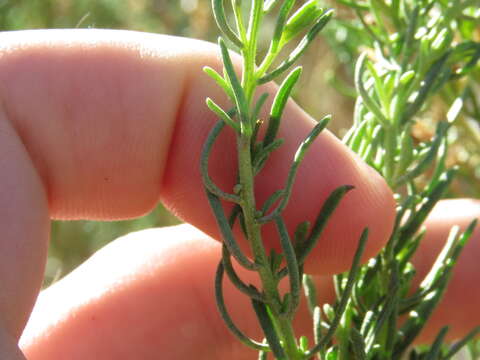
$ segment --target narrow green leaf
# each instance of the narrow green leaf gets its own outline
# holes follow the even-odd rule
[[[293,185],[299,166],[304,158],[308,150],[311,145],[321,132],[325,129],[331,118],[332,117],[328,115],[321,120],[315,126],[307,137],[301,144],[298,149],[294,157],[294,159],[288,175],[286,184],[284,190],[284,195],[279,204],[270,214],[262,217],[257,220],[260,223],[265,223],[271,221],[281,214],[281,213],[287,205],[290,197]]]
[[[400,9],[400,0],[392,0],[391,5],[393,17],[394,18],[395,24],[397,27],[398,29],[402,24],[403,22],[400,21],[401,14]]]
[[[414,148],[413,139],[411,133],[411,127],[407,125],[403,131],[401,135],[400,142],[401,145],[400,150],[400,157],[397,164],[395,174],[395,178],[397,179],[402,176],[399,174],[404,174],[408,167],[410,166],[414,159],[414,154],[413,152]],[[398,179],[396,182],[398,183]]]
[[[223,199],[225,199],[237,203],[241,200],[236,194],[227,193],[220,189],[212,180],[209,175],[209,170],[208,172],[210,154],[214,143],[223,129],[225,124],[225,121],[219,120],[209,134],[207,139],[202,149],[200,165],[201,174],[204,186],[208,189],[208,191]]]
[[[441,358],[441,354],[442,346],[449,328],[448,326],[444,326],[439,332],[428,352],[424,358],[424,360],[436,360],[440,358]]]
[[[274,32],[272,39],[271,45],[269,51],[275,53],[279,51],[280,47],[280,40],[285,30],[285,25],[287,21],[287,18],[292,8],[295,3],[295,0],[287,0],[283,2],[283,3],[278,14]]]
[[[451,269],[452,269],[459,254],[463,248],[467,239],[470,237],[476,224],[476,219],[469,226],[465,232],[459,237],[459,227],[457,226],[452,227],[447,240],[443,248],[437,257],[432,267],[420,285],[418,290],[408,298],[403,301],[403,307],[417,305],[419,305],[439,287],[443,286],[449,278]]]
[[[443,271],[445,267],[446,263],[450,259],[453,250],[457,243],[458,235],[460,230],[459,226],[454,226],[451,230],[448,237],[446,242],[442,250],[437,257],[431,269],[424,279],[420,285],[420,289],[431,289],[432,285],[441,277],[445,274]]]
[[[229,225],[232,229],[234,225],[236,221],[242,211],[242,209],[240,205],[239,204],[235,204],[232,209],[228,219],[228,221]]]
[[[270,351],[269,347],[261,343],[255,341],[251,339],[247,336],[235,325],[226,308],[226,307],[223,295],[223,285],[222,287],[224,271],[223,264],[220,262],[219,266],[218,266],[215,278],[215,290],[216,304],[220,314],[223,320],[230,331],[245,345],[251,348],[261,351]]]
[[[245,294],[251,298],[256,299],[263,302],[264,298],[253,285],[248,285],[243,282],[238,275],[234,269],[231,261],[227,246],[223,243],[222,250],[222,261],[224,268],[225,272],[229,278],[232,283],[237,289]]]
[[[373,78],[375,91],[373,92],[380,102],[380,111],[382,111],[381,108],[387,109],[388,107],[389,95],[386,89],[387,81],[378,74],[377,70],[373,64],[369,61],[365,61],[365,64]]]
[[[434,263],[430,271],[426,276],[420,285],[420,290],[424,290],[427,292],[435,289],[439,283],[444,282],[453,267],[466,243],[471,236],[477,224],[477,219],[474,219],[469,225],[463,234],[459,235],[459,227],[457,226],[452,227],[446,243]]]
[[[262,207],[262,211],[261,209],[262,214],[266,214],[269,209],[283,196],[284,192],[283,190],[277,190],[279,191],[275,191],[265,202]]]
[[[442,360],[446,360],[450,359],[467,344],[472,340],[476,338],[480,333],[480,326],[478,326],[475,328],[467,334],[464,338],[452,345],[448,352],[447,353],[443,358],[442,356]]]
[[[339,360],[339,355],[338,346],[334,346],[328,349],[326,353],[325,360]]]
[[[217,72],[212,68],[207,66],[206,65],[203,69],[204,72],[214,80],[217,84],[228,96],[232,101],[235,101],[234,95],[231,88],[226,80]]]
[[[269,315],[265,304],[254,299],[251,300],[251,301],[256,314],[264,333],[270,348],[275,357],[279,359],[284,359],[285,355],[279,339]]]
[[[376,341],[378,335],[389,318],[392,314],[398,300],[399,282],[399,278],[392,278],[390,281],[389,290],[385,298],[385,301],[380,312],[376,316],[375,323],[366,337],[366,350],[368,354],[374,345]],[[394,314],[392,315],[395,317],[398,315]]]
[[[219,38],[218,42],[221,50],[221,53],[226,74],[231,85],[235,99],[237,109],[238,109],[240,120],[242,124],[242,130],[243,130],[250,134],[252,130],[250,125],[248,122],[248,107],[244,91],[238,78],[236,73],[228,50],[223,39]]]
[[[405,175],[400,177],[395,183],[394,187],[400,186],[407,182],[412,180],[424,173],[433,162],[437,156],[438,152],[450,126],[450,124],[446,122],[439,122],[437,126],[436,134],[430,146],[428,151],[421,161],[412,169],[408,171]]]
[[[399,80],[400,84],[403,86],[407,86],[414,77],[415,77],[416,73],[414,70],[410,70],[402,74]]]
[[[314,336],[315,344],[316,344],[320,343],[322,336],[321,312],[321,310],[319,306],[315,306],[313,309],[313,320]]]
[[[466,41],[457,45],[456,45],[454,49],[453,56],[458,57],[464,61],[469,58],[468,62],[460,68],[456,70],[455,75],[456,78],[467,75],[471,71],[476,69],[480,58],[480,42]]]
[[[300,350],[303,351],[307,351],[309,347],[309,342],[307,337],[305,336],[301,336],[299,340]]]
[[[272,106],[268,125],[263,142],[264,146],[268,146],[276,138],[280,123],[280,120],[286,104],[290,95],[302,72],[302,67],[297,67],[288,75],[282,83],[274,99]]]
[[[281,217],[277,217],[275,221],[280,238],[280,240],[283,252],[287,265],[288,272],[290,285],[291,303],[289,308],[284,315],[288,317],[292,317],[300,302],[300,293],[301,283],[298,265],[296,255],[292,244],[285,224]]]
[[[250,19],[248,28],[247,33],[247,38],[249,42],[248,46],[252,46],[253,49],[256,49],[256,44],[258,37],[258,32],[261,21],[264,14],[263,12],[264,0],[251,0],[250,14],[249,19]]]
[[[352,128],[353,130],[352,134],[349,139],[347,144],[354,152],[358,153],[363,140],[364,142],[365,140],[365,134],[370,121],[369,119],[366,119],[359,124],[359,125]]]
[[[311,357],[331,341],[339,324],[344,312],[350,299],[351,293],[359,271],[361,258],[363,254],[368,237],[368,229],[365,229],[360,237],[359,244],[355,253],[348,276],[347,284],[338,304],[335,310],[335,316],[330,326],[328,331],[319,343],[312,349],[306,353],[306,358]]]
[[[223,34],[228,39],[238,47],[241,49],[244,47],[242,42],[231,28],[228,23],[226,18],[223,4],[223,0],[212,0],[212,6],[214,17],[218,27]]]
[[[372,136],[371,143],[366,146],[365,150],[361,155],[365,162],[369,164],[373,164],[381,145],[384,141],[385,136],[385,132],[381,125],[378,125],[374,130]]]
[[[328,322],[331,323],[334,321],[335,315],[335,311],[333,307],[328,303],[324,303],[326,304],[323,304],[323,311]]]
[[[435,168],[431,177],[430,182],[427,187],[425,191],[426,194],[430,194],[437,184],[441,177],[447,167],[448,145],[448,140],[447,135],[442,141],[438,150],[437,154],[437,158],[435,161]]]
[[[313,315],[314,311],[314,309],[318,306],[317,293],[316,288],[311,276],[309,275],[304,274],[302,278],[302,282],[305,295],[310,313]]]
[[[449,28],[445,27],[440,30],[435,38],[432,42],[431,47],[436,53],[440,53],[444,52],[447,47],[449,47],[453,39],[454,34],[453,33]]]
[[[375,323],[375,312],[371,310],[368,310],[364,316],[360,330],[360,332],[362,336],[366,336],[371,330],[369,329],[372,329]]]
[[[405,42],[403,44],[402,51],[403,53],[401,69],[406,69],[409,60],[414,52],[417,48],[413,46],[415,38],[415,34],[417,31],[418,22],[418,18],[420,10],[420,5],[416,5],[410,16],[408,18],[408,26],[405,38]]]
[[[350,330],[350,340],[352,343],[352,349],[356,360],[367,360],[367,355],[365,351],[365,343],[363,338],[359,331],[355,328],[353,326]]]
[[[392,357],[394,351],[394,347],[397,340],[397,336],[399,315],[398,313],[399,307],[399,299],[402,295],[400,294],[403,289],[400,284],[396,301],[393,302],[393,307],[388,318],[388,323],[387,323],[385,332],[386,334],[386,339],[384,352],[389,358]],[[401,284],[403,284],[403,280],[398,279],[397,281]],[[410,285],[407,286],[410,287]]]
[[[390,123],[381,110],[379,106],[371,97],[368,93],[364,86],[363,76],[365,72],[365,66],[367,58],[367,53],[362,53],[357,61],[355,69],[355,84],[357,91],[361,97],[363,102],[368,109],[375,117],[379,123],[386,127],[390,127]]]
[[[212,112],[213,112],[222,120],[228,125],[233,128],[236,132],[240,133],[240,128],[239,124],[234,121],[224,110],[211,99],[207,97],[206,102],[207,105]]]
[[[245,218],[243,212],[240,212],[239,215],[239,221],[241,229],[245,237],[247,237],[247,231],[245,222]]]
[[[419,229],[435,205],[441,198],[452,181],[457,169],[450,169],[441,176],[437,184],[428,195],[423,203],[413,217],[410,218],[405,225],[401,227],[400,234],[394,252],[397,253],[403,248],[407,240],[411,238]]]
[[[456,120],[460,113],[463,108],[464,102],[463,97],[459,97],[455,99],[455,100],[448,111],[446,116],[448,123],[452,123]]]
[[[281,43],[285,44],[292,40],[292,39],[315,23],[324,12],[325,11],[321,8],[319,0],[309,0],[301,7],[289,18],[283,31],[281,39]]]
[[[267,13],[271,11],[279,1],[280,0],[266,0],[264,6],[264,12]]]
[[[263,351],[260,351],[259,353],[258,360],[267,360],[267,357],[268,353]]]
[[[208,191],[207,192],[207,197],[216,219],[216,221],[221,231],[223,240],[229,251],[239,263],[247,269],[252,270],[257,270],[257,264],[253,263],[244,255],[234,237],[232,230],[229,225],[224,213],[222,206],[218,197]]]
[[[295,230],[294,237],[294,246],[297,257],[299,254],[299,249],[302,249],[305,245],[307,238],[310,225],[310,222],[306,221],[305,221],[298,224]]]
[[[399,268],[401,269],[405,266],[408,261],[410,261],[413,256],[418,248],[419,245],[426,233],[426,228],[422,228],[419,233],[414,236],[412,240],[408,242],[401,252],[397,254],[396,258],[399,262]]]
[[[306,50],[311,43],[318,34],[330,20],[333,15],[333,10],[327,10],[319,19],[315,25],[310,30],[301,41],[297,47],[291,52],[287,59],[280,64],[276,69],[269,73],[263,76],[258,82],[259,84],[263,84],[268,82],[274,79],[290,68]]]
[[[341,200],[348,192],[354,188],[353,186],[349,185],[344,185],[339,187],[332,192],[324,203],[313,225],[312,229],[308,238],[303,247],[297,250],[298,254],[298,260],[299,264],[303,264],[308,255],[312,251],[316,244],[331,216],[339,204]]]
[[[413,342],[420,332],[430,317],[445,292],[449,281],[451,277],[453,268],[462,250],[472,234],[476,224],[476,220],[469,225],[466,231],[462,234],[458,240],[455,237],[448,241],[439,257],[434,265],[438,269],[435,271],[431,271],[432,275],[427,275],[430,286],[434,288],[417,307],[414,312],[411,312],[408,319],[399,330],[404,334],[402,341],[396,344],[393,359],[399,359],[406,350]],[[443,262],[443,266],[439,265]]]
[[[399,124],[405,124],[406,122],[411,120],[413,116],[417,113],[425,102],[433,87],[437,85],[441,73],[445,70],[445,66],[450,56],[451,52],[447,52],[431,66],[422,82],[422,85],[413,103],[409,104],[406,109],[403,113]]]

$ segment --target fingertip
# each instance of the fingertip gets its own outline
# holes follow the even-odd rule
[[[160,229],[152,229],[131,234],[117,240],[100,250],[85,263],[41,294],[21,341],[21,345],[29,359],[80,359],[103,358],[130,359],[134,358],[155,359],[162,353],[165,358],[182,360],[190,358],[209,359],[216,351],[223,353],[230,342],[228,330],[219,327],[221,321],[216,312],[213,296],[213,277],[220,253],[219,244],[187,225]],[[219,350],[212,346],[203,346],[216,342]]]

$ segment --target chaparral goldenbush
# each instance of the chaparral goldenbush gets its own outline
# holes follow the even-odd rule
[[[411,289],[415,269],[410,261],[425,233],[422,225],[435,204],[447,194],[458,170],[450,164],[449,147],[456,146],[454,134],[469,128],[469,118],[479,118],[478,96],[480,45],[478,38],[480,15],[478,0],[340,0],[327,4],[318,0],[301,1],[289,0],[232,0],[227,4],[222,0],[212,0],[213,14],[222,35],[218,42],[223,63],[223,74],[209,68],[204,69],[231,100],[231,108],[223,108],[207,97],[207,105],[219,118],[205,144],[200,163],[206,193],[223,238],[223,253],[219,263],[215,281],[216,300],[219,311],[229,329],[246,346],[259,350],[259,360],[271,357],[278,359],[450,359],[480,332],[479,326],[453,345],[444,342],[449,327],[443,327],[431,345],[417,348],[411,346],[444,293],[456,262],[475,226],[475,220],[463,233],[455,226],[431,270],[416,290]],[[359,55],[353,70],[354,88],[347,91],[356,98],[352,124],[342,141],[384,178],[394,192],[397,205],[396,219],[390,238],[382,251],[364,265],[359,262],[369,235],[366,227],[360,238],[350,271],[334,277],[336,300],[333,305],[319,306],[313,281],[303,270],[303,265],[337,206],[352,188],[348,183],[336,189],[326,200],[314,223],[301,222],[293,235],[288,232],[281,214],[288,203],[297,171],[309,147],[330,121],[330,116],[323,117],[299,146],[283,189],[274,193],[259,207],[254,191],[256,177],[270,156],[284,142],[276,137],[285,105],[301,75],[303,68],[294,65],[321,31],[327,31],[333,21],[333,31],[342,32],[345,42],[353,39],[351,45],[329,38],[333,49],[349,56]],[[234,188],[226,191],[218,187],[209,176],[208,167],[211,150],[218,136],[227,128],[235,133],[238,153],[238,181]],[[238,327],[230,316],[223,296],[222,285],[227,279],[249,298],[265,339],[253,340]],[[312,316],[314,343],[309,343],[306,334],[296,334],[292,322],[302,298],[302,288]],[[260,229],[267,223],[275,223],[283,253],[266,252]],[[267,95],[254,96],[260,85],[283,78],[274,98],[267,119],[260,119]],[[262,282],[259,288],[243,282],[232,265],[232,257],[240,266],[257,273]],[[231,229],[238,222],[250,245],[252,259],[243,253]],[[260,49],[259,38],[267,20],[274,23],[267,49]],[[421,123],[433,128],[433,135],[422,139],[414,136],[415,129]],[[449,107],[444,116],[435,119],[429,113],[434,105],[440,103]],[[243,61],[241,75],[234,67],[229,50],[239,53]],[[354,15],[348,20],[335,21],[334,7]],[[279,291],[279,281],[288,277],[289,289],[285,295]],[[226,215],[221,201],[233,203],[233,210]],[[259,129],[264,122],[266,127],[261,137]]]

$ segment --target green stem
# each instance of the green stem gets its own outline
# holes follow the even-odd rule
[[[241,186],[241,205],[243,212],[247,236],[254,256],[255,262],[259,267],[258,272],[261,279],[264,291],[266,304],[268,304],[273,318],[272,320],[279,334],[278,335],[283,342],[284,349],[287,356],[287,360],[295,360],[300,359],[294,334],[290,319],[281,315],[282,302],[277,287],[277,281],[275,276],[270,269],[268,258],[261,237],[261,226],[256,219],[256,206],[254,192],[254,180],[251,159],[251,154],[250,137],[246,136],[241,136],[238,140],[239,172],[239,179]]]
[[[351,301],[349,301],[341,319],[340,325],[337,331],[337,336],[339,345],[338,360],[348,360],[350,352],[349,351],[349,335],[351,324],[352,318],[352,306]]]
[[[258,273],[262,283],[265,301],[270,311],[273,325],[282,344],[287,358],[284,360],[298,360],[300,356],[290,318],[282,316],[282,301],[277,288],[278,281],[269,264],[269,260],[264,247],[261,236],[261,225],[257,220],[257,214],[254,190],[254,170],[252,162],[252,135],[243,132],[237,139],[239,175],[239,182],[241,186],[240,201],[248,240],[253,254],[255,263],[259,266]],[[263,13],[263,0],[255,0],[252,5],[250,20],[242,54],[244,59],[242,85],[245,95],[247,106],[251,107],[257,85],[256,60],[258,31]],[[249,122],[256,121],[252,117]]]

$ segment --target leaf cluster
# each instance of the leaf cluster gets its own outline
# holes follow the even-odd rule
[[[448,327],[442,328],[433,344],[422,350],[409,349],[424,326],[444,293],[459,255],[475,226],[474,220],[463,234],[454,228],[431,270],[418,289],[412,292],[412,282],[415,272],[411,260],[425,233],[423,223],[437,202],[445,196],[458,169],[447,167],[448,132],[455,125],[464,106],[464,91],[452,100],[446,118],[437,122],[433,138],[418,142],[412,134],[412,129],[426,116],[435,96],[441,94],[450,84],[473,74],[480,58],[480,43],[463,39],[455,33],[463,31],[464,17],[472,11],[473,3],[469,1],[452,2],[448,1],[374,1],[354,2],[342,0],[358,17],[365,50],[358,60],[355,69],[355,85],[357,96],[353,124],[343,141],[382,175],[396,193],[397,215],[393,232],[386,246],[379,255],[362,268],[353,289],[350,303],[344,314],[344,326],[337,330],[338,344],[333,346],[326,358],[402,359],[406,354],[415,359],[439,359],[450,358],[470,339],[480,333],[480,327],[475,328],[462,341],[448,349],[444,343]],[[346,275],[339,275],[335,277],[336,290],[339,297],[345,289]],[[399,316],[407,316],[407,320],[400,325]]]
[[[206,192],[224,241],[222,260],[218,267],[215,284],[218,309],[230,330],[244,344],[260,351],[261,358],[271,351],[277,359],[307,359],[325,347],[333,337],[342,312],[338,311],[336,323],[332,324],[329,331],[310,350],[305,336],[297,340],[293,331],[292,320],[299,305],[302,289],[303,263],[319,238],[328,220],[341,200],[352,187],[347,185],[340,187],[329,196],[312,226],[306,222],[299,224],[295,233],[295,238],[291,239],[281,215],[288,203],[298,169],[309,147],[329,122],[329,116],[319,121],[299,147],[293,159],[284,187],[272,194],[262,205],[257,207],[254,191],[255,176],[261,171],[270,154],[284,143],[281,139],[276,139],[283,112],[291,93],[301,74],[301,68],[297,67],[290,71],[281,84],[272,102],[265,134],[261,140],[258,135],[260,126],[263,122],[259,117],[267,97],[264,93],[255,101],[254,97],[257,87],[280,76],[293,66],[332,16],[332,11],[320,8],[318,0],[307,1],[294,12],[295,0],[277,1],[252,1],[249,11],[248,22],[244,23],[244,9],[239,1],[232,1],[231,5],[236,27],[232,27],[227,19],[224,1],[212,0],[212,6],[217,24],[224,36],[218,40],[224,67],[222,75],[210,67],[204,69],[223,90],[233,105],[230,110],[222,109],[213,99],[207,98],[207,106],[218,116],[219,120],[208,137],[201,156],[201,171]],[[210,154],[215,141],[226,126],[236,133],[239,165],[238,182],[230,192],[223,191],[213,182],[208,173]],[[238,328],[230,316],[223,298],[222,286],[224,275],[243,293],[251,298],[252,306],[265,335],[265,342],[260,342],[252,340]],[[262,20],[274,11],[278,12],[269,48],[262,60],[257,60],[257,39]],[[283,252],[279,254],[274,251],[267,255],[261,236],[260,228],[270,222],[275,223]],[[232,256],[243,268],[258,272],[262,282],[261,290],[243,282],[232,266]],[[253,261],[242,253],[234,234],[233,228],[237,220],[253,252]],[[240,53],[243,59],[242,76],[237,74],[228,46]],[[354,262],[354,269],[359,267],[359,262],[368,234],[367,229],[362,236]],[[291,289],[285,294],[281,294],[278,288],[279,282],[283,277],[288,277]],[[298,43],[288,55],[280,59],[281,53],[285,46],[300,37]],[[234,206],[230,216],[225,215],[221,200],[233,202]],[[346,292],[340,308],[345,308],[350,293]],[[354,272],[351,273],[349,288],[353,286]]]
[[[479,189],[474,183],[477,178],[474,172],[479,163],[480,134],[477,126],[480,120],[478,109],[478,91],[480,83],[479,45],[478,30],[480,19],[478,8],[472,1],[415,1],[407,0],[391,1],[332,1],[343,9],[343,18],[337,18],[325,32],[325,36],[338,60],[351,63],[362,52],[368,52],[364,65],[364,71],[370,82],[365,82],[365,89],[359,89],[357,80],[356,89],[352,89],[337,76],[331,76],[331,84],[354,97],[361,91],[365,100],[365,90],[375,98],[365,104],[368,110],[357,107],[358,111],[375,112],[377,117],[384,120],[388,118],[395,123],[410,124],[409,135],[412,130],[417,133],[413,141],[426,141],[419,133],[435,132],[434,126],[440,121],[447,120],[453,129],[449,136],[451,147],[448,162],[460,164],[460,172],[455,183],[461,183],[462,189],[473,191],[470,196],[477,196]],[[381,157],[376,151],[378,139],[370,146],[374,135],[384,136],[382,131],[366,127],[366,142],[356,144],[357,151],[368,160],[369,164],[378,168],[383,166]],[[409,160],[408,153],[402,164],[397,169],[397,178]],[[401,114],[395,114],[396,109],[400,109]],[[459,196],[458,184],[455,193]],[[410,136],[405,136],[407,142]]]
[[[215,280],[217,306],[229,329],[246,345],[259,351],[259,359],[266,359],[269,352],[279,359],[401,359],[408,355],[411,359],[448,359],[480,332],[480,327],[475,328],[462,340],[450,347],[444,343],[448,328],[443,327],[431,346],[412,350],[412,345],[444,293],[455,265],[476,224],[472,222],[463,233],[454,228],[431,270],[417,290],[411,290],[415,270],[411,260],[425,233],[422,225],[436,203],[446,195],[457,170],[448,166],[449,133],[466,111],[465,100],[470,96],[468,79],[475,75],[480,57],[480,43],[465,38],[473,32],[469,24],[477,18],[473,1],[392,0],[338,1],[357,15],[359,27],[356,35],[365,50],[358,60],[354,72],[356,100],[353,125],[343,141],[382,175],[396,194],[397,211],[393,232],[385,248],[365,265],[359,263],[368,235],[368,228],[363,232],[349,272],[335,276],[336,303],[320,307],[311,277],[303,273],[303,264],[339,203],[352,187],[347,185],[340,187],[329,196],[313,224],[300,223],[291,239],[281,215],[288,203],[297,171],[310,145],[326,126],[331,117],[322,119],[300,146],[292,162],[285,185],[262,204],[257,204],[254,193],[255,179],[273,151],[282,145],[282,139],[276,139],[285,106],[301,74],[300,66],[289,71],[275,95],[266,120],[260,117],[268,95],[255,96],[257,88],[267,82],[276,79],[290,69],[332,17],[332,11],[323,9],[318,0],[309,0],[298,6],[294,0],[252,0],[249,7],[239,0],[232,0],[230,6],[235,22],[229,21],[223,0],[211,0],[217,25],[224,36],[218,40],[224,67],[222,75],[210,67],[204,70],[224,91],[231,103],[231,109],[224,109],[211,99],[207,99],[207,106],[220,118],[205,143],[201,158],[201,171],[206,193],[224,240],[223,252]],[[215,141],[226,127],[236,134],[238,154],[238,180],[231,191],[224,191],[213,182],[208,173],[210,154]],[[266,338],[262,342],[251,339],[238,328],[230,316],[223,298],[222,286],[225,275],[249,299]],[[444,119],[435,123],[435,133],[431,138],[420,141],[412,135],[413,129],[425,116],[435,97],[444,93],[455,82],[457,96],[447,98],[450,108]],[[302,285],[312,316],[315,343],[310,347],[306,336],[296,337],[291,322],[300,301]],[[261,236],[261,227],[270,222],[275,224],[283,253],[266,253]],[[266,55],[258,59],[258,38],[263,20],[275,13],[275,26]],[[232,266],[232,257],[244,268],[258,273],[262,283],[260,289],[242,281]],[[252,260],[242,252],[233,231],[237,221],[254,254]],[[229,49],[239,52],[243,61],[241,76],[237,72]],[[283,277],[288,277],[290,288],[286,294],[279,293],[278,284]],[[233,209],[227,217],[221,201],[233,202]],[[263,138],[259,137],[260,127],[265,121],[267,125]],[[293,50],[283,57],[283,51],[288,43]],[[407,318],[402,324],[398,319],[402,316]],[[465,83],[462,91],[457,84]]]

